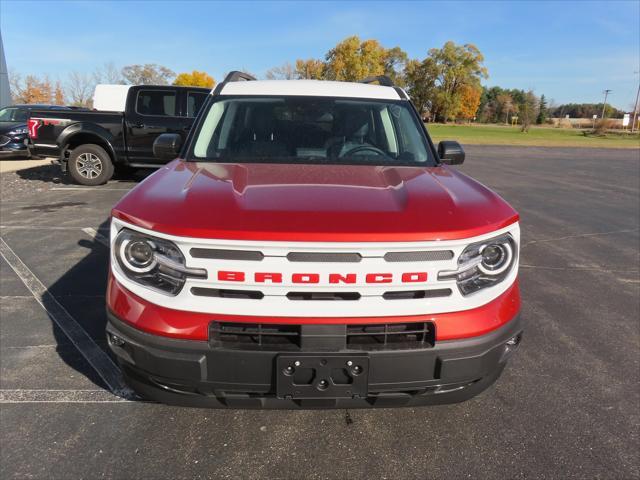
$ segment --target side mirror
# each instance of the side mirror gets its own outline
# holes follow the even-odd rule
[[[174,159],[179,155],[182,144],[182,138],[179,134],[169,133],[158,135],[153,144],[153,154],[157,159],[169,161]]]
[[[459,165],[463,163],[465,158],[465,153],[462,147],[458,142],[454,141],[441,141],[438,145],[438,155],[442,163],[453,165]]]

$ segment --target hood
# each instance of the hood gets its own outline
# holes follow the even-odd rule
[[[5,134],[17,128],[24,127],[25,129],[28,125],[24,122],[0,122],[0,134]]]
[[[172,235],[221,239],[305,241],[410,241],[466,238],[499,229],[517,221],[518,215],[504,200],[481,184],[447,166],[421,167],[363,166],[199,163],[176,160],[146,179],[126,195],[113,209],[114,216],[139,226]]]

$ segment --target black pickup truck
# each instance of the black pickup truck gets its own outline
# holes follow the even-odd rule
[[[85,185],[99,185],[108,181],[116,171],[125,171],[132,167],[137,168],[161,167],[165,162],[154,157],[152,149],[155,139],[162,133],[178,133],[185,138],[210,90],[205,88],[170,86],[143,86],[119,87],[125,91],[122,100],[122,111],[58,111],[32,110],[28,122],[30,153],[35,156],[57,157],[63,171],[67,171],[76,182]]]

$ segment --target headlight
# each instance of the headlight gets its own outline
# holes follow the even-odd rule
[[[7,133],[8,136],[12,136],[26,134],[28,133],[28,128],[26,127],[21,127]]]
[[[515,263],[517,256],[517,247],[512,235],[506,234],[499,237],[476,243],[470,245],[463,251],[458,260],[458,269],[453,271],[441,271],[438,275],[438,280],[456,279],[458,287],[462,294],[466,296],[479,290],[496,284],[504,280]]]
[[[206,278],[206,270],[186,267],[184,256],[177,246],[171,242],[127,229],[123,229],[117,235],[114,247],[114,255],[122,271],[128,278],[137,283],[156,290],[173,295],[177,295],[183,287],[187,277]]]

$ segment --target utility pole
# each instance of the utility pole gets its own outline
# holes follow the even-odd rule
[[[634,109],[632,122],[631,133],[634,133],[635,131],[636,122],[638,114],[638,106],[639,108],[638,102],[640,98],[640,80],[639,80],[637,93],[636,98],[634,105]],[[633,72],[636,73],[640,73],[638,72]]]
[[[612,92],[613,91],[609,89],[605,89],[603,93],[605,94],[603,107],[602,112],[601,119],[604,120],[605,116],[606,106],[608,94]]]

